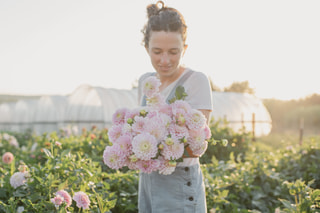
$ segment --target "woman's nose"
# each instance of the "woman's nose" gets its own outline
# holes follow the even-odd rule
[[[164,64],[168,63],[169,61],[169,59],[168,54],[162,54],[161,59],[161,63]]]

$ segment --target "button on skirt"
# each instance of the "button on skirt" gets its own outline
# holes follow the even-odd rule
[[[200,163],[195,165],[186,167],[177,167],[173,173],[169,175],[162,175],[157,172],[154,172],[150,174],[140,173],[138,203],[139,213],[163,213],[167,212],[184,213],[207,213],[206,206],[205,189],[202,172],[200,168]]]

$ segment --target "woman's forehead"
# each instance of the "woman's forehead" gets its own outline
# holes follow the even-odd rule
[[[173,32],[157,31],[152,31],[150,35],[149,46],[153,48],[165,48],[163,47],[170,48],[181,48],[182,45],[183,47],[183,42],[182,38],[181,33],[177,32]]]

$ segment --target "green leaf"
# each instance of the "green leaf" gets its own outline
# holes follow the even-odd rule
[[[44,152],[48,157],[53,159],[54,158],[52,154],[48,149],[44,148],[43,149]]]
[[[186,91],[185,93],[185,88],[183,86],[179,85],[176,89],[175,94],[177,100],[184,100],[187,95]]]

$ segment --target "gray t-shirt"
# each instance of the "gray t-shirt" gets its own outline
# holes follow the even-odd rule
[[[213,108],[212,99],[212,93],[209,81],[206,75],[200,72],[198,72],[194,71],[188,79],[184,81],[185,82],[181,85],[185,88],[186,93],[188,94],[185,100],[189,103],[192,108],[196,109],[211,110],[211,112]],[[184,72],[179,78],[164,89],[160,92],[166,100],[171,91],[179,80],[184,75],[191,70],[187,68]],[[143,97],[141,86],[143,81],[144,80],[149,76],[153,74],[150,72],[141,76],[139,80],[138,95],[138,100],[141,105]]]

